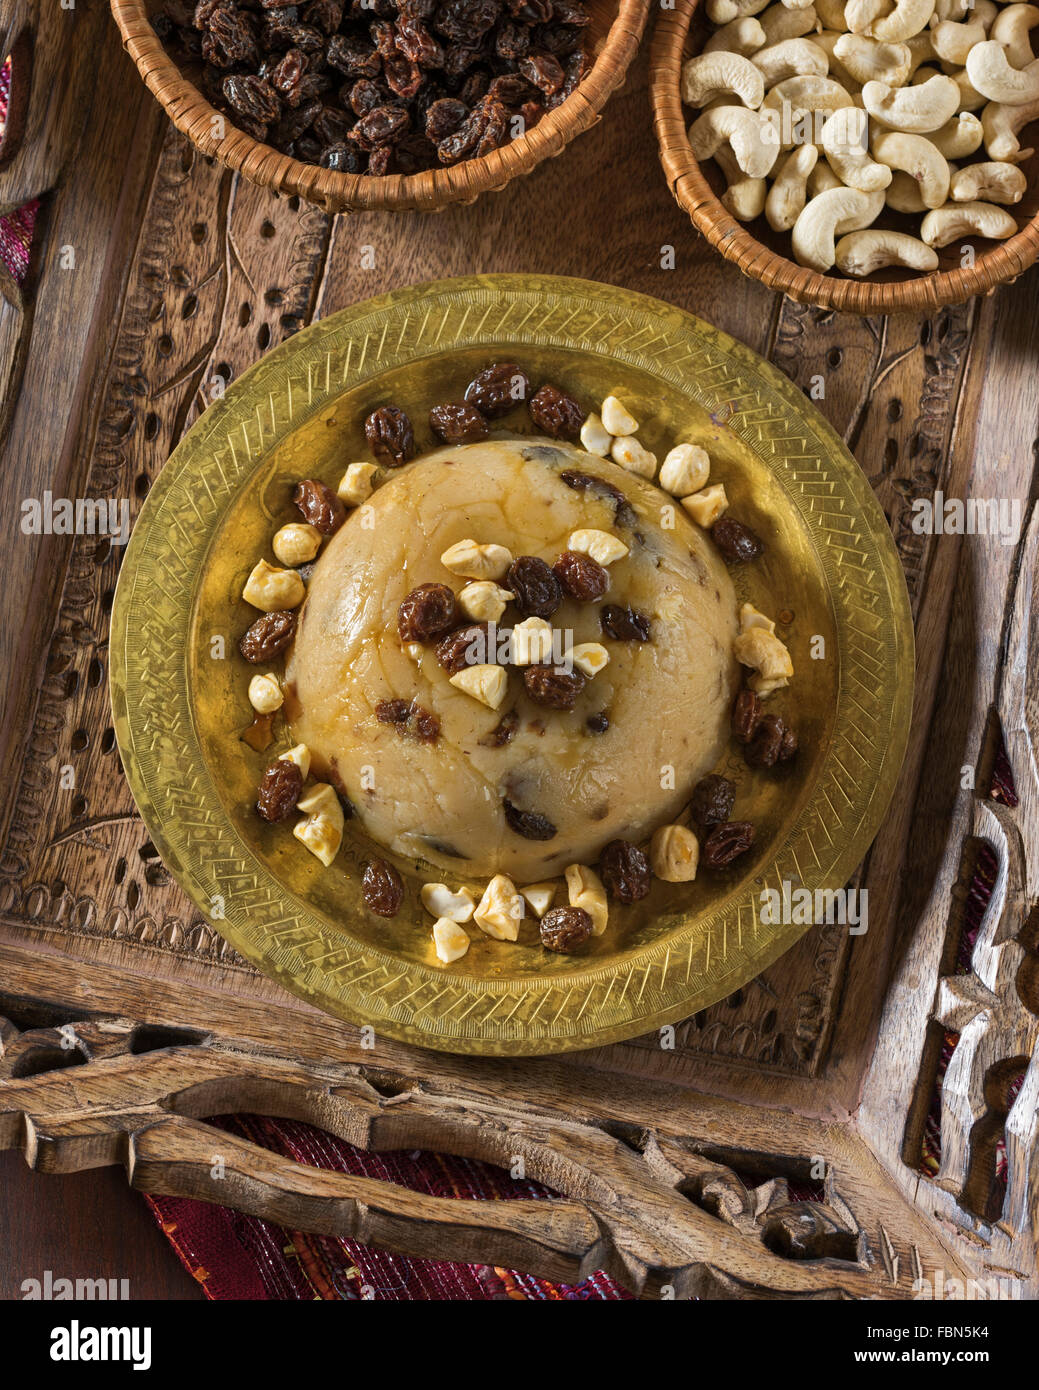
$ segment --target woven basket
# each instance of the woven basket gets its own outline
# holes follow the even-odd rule
[[[556,109],[547,113],[527,134],[481,158],[411,175],[366,176],[329,170],[285,156],[227,123],[223,140],[213,136],[215,109],[173,61],[153,31],[148,16],[159,8],[158,0],[111,0],[111,8],[126,48],[151,91],[175,125],[198,149],[255,183],[289,195],[297,195],[329,212],[387,210],[440,210],[452,204],[473,202],[480,194],[505,187],[516,176],[529,173],[545,159],[560,154],[572,138],[594,125],[611,94],[622,84],[645,27],[650,0],[590,0],[587,50],[595,63],[577,89]]]
[[[867,315],[930,310],[962,301],[1013,280],[1039,258],[1039,153],[1022,167],[1030,185],[1021,203],[1007,209],[1019,224],[1016,235],[999,244],[972,237],[976,258],[973,266],[961,267],[959,242],[939,250],[940,268],[927,274],[897,269],[880,271],[863,281],[847,278],[838,271],[822,274],[796,264],[789,256],[790,233],[774,233],[762,216],[747,227],[733,218],[720,201],[726,182],[712,160],[702,168],[692,153],[686,131],[693,117],[680,100],[680,74],[683,63],[700,50],[711,28],[698,13],[699,0],[676,0],[676,9],[659,12],[651,52],[651,94],[662,165],[675,198],[709,242],[745,274],[803,303]],[[877,224],[919,235],[919,219],[884,213]],[[1021,133],[1022,145],[1028,145],[1027,130]]]

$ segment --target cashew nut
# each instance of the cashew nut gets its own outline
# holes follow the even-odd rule
[[[884,192],[867,193],[854,189],[842,187],[825,192],[810,201],[798,217],[792,232],[792,249],[799,264],[824,272],[832,268],[836,261],[835,235],[869,226],[884,206]]]
[[[1002,208],[983,202],[950,204],[930,212],[924,217],[921,227],[921,237],[930,246],[944,247],[959,238],[974,235],[996,240],[1003,240],[1015,234],[1018,227],[1013,217]]]
[[[874,136],[872,147],[875,158],[890,169],[901,169],[917,181],[924,206],[929,209],[943,206],[947,200],[950,184],[949,164],[932,142],[923,136],[894,131],[883,131]]]
[[[881,14],[868,25],[866,31],[871,37],[888,42],[898,42],[906,40],[919,33],[926,27],[934,12],[936,0],[898,0],[891,13]]]
[[[983,129],[980,119],[968,112],[960,112],[947,123],[929,137],[942,155],[949,159],[956,159],[966,157],[979,149],[983,139]]]
[[[935,55],[929,31],[925,30],[920,33],[909,38],[905,42],[910,51],[910,78],[924,64],[934,59]]]
[[[779,146],[774,129],[767,125],[756,112],[741,106],[720,106],[702,114],[690,127],[688,135],[693,155],[699,160],[714,156],[723,144],[728,143],[742,172],[752,178],[761,178],[769,173],[779,153]]]
[[[886,267],[896,266],[931,272],[939,266],[939,258],[935,251],[916,238],[903,233],[881,230],[863,230],[853,232],[841,238],[836,247],[836,264],[845,274],[860,278]]]
[[[966,167],[957,172],[951,183],[951,198],[957,202],[973,202],[979,200],[1001,204],[1014,204],[1020,201],[1028,187],[1026,177],[1019,167],[1008,162],[981,162]]]
[[[744,56],[748,56],[766,44],[766,35],[758,19],[752,16],[743,16],[735,19],[718,29],[705,44],[703,50],[705,54],[719,51],[735,53]]]
[[[845,31],[848,27],[846,16],[846,0],[816,0],[815,8],[819,19],[826,30]]]
[[[824,30],[813,35],[809,41],[822,51],[828,59],[830,74],[842,82],[849,91],[853,93],[861,88],[861,84],[856,81],[844,66],[835,51],[836,44],[845,35],[842,31]]]
[[[971,8],[971,0],[937,0],[935,11],[935,16],[939,21],[948,20],[959,22],[965,19]]]
[[[755,108],[760,106],[764,97],[765,85],[761,72],[746,58],[734,53],[715,52],[690,59],[683,67],[681,81],[681,98],[690,106],[699,107],[720,96],[734,94],[748,107]]]
[[[853,34],[842,34],[835,43],[833,50],[835,56],[855,81],[862,84],[872,80],[882,81],[893,87],[903,86],[908,80],[912,62],[912,53],[906,43],[883,43],[863,35]]]
[[[726,24],[738,18],[756,15],[767,7],[769,0],[708,0],[706,9],[708,17],[713,24]]]
[[[976,16],[969,22],[940,21],[932,26],[930,35],[935,54],[941,59],[963,67],[972,48],[986,40],[986,29],[982,20]]]
[[[828,162],[843,183],[850,187],[869,192],[885,188],[891,183],[891,170],[870,158],[866,148],[868,119],[865,111],[854,107],[834,112],[826,121],[820,135],[820,142]]]
[[[767,192],[767,184],[765,178],[743,178],[730,184],[720,201],[735,219],[742,222],[749,222],[760,216],[765,209]]]
[[[887,83],[869,82],[863,87],[862,96],[866,111],[884,125],[904,132],[923,133],[939,129],[957,112],[960,102],[960,90],[953,78],[938,74],[918,85],[893,90]]]
[[[976,45],[969,54],[966,61],[967,75],[974,89],[991,101],[1014,105],[1029,103],[1039,99],[1039,58],[1022,69],[1014,69],[1008,61],[1007,52],[997,40],[988,40]]]
[[[984,107],[981,118],[986,150],[991,160],[1021,163],[1031,157],[1033,149],[1022,150],[1017,136],[1021,129],[1039,116],[1039,100],[1017,106],[995,103],[990,103]]]
[[[826,76],[829,70],[829,60],[826,53],[819,44],[806,38],[792,38],[763,48],[753,55],[752,62],[761,73],[766,87],[770,88],[780,82],[796,75]]]
[[[896,211],[909,214],[919,214],[927,211],[922,199],[918,183],[907,172],[895,171],[891,183],[886,191],[886,205]]]
[[[960,92],[959,110],[973,112],[981,109],[986,104],[986,98],[973,87],[965,69],[950,74],[956,82]]]
[[[777,231],[787,231],[791,229],[806,204],[807,194],[807,180],[818,160],[818,148],[813,145],[802,145],[793,151],[784,161],[766,197],[765,214],[770,226]]]
[[[1039,24],[1039,8],[1031,4],[1013,3],[1001,9],[992,23],[989,33],[989,38],[1000,43],[1004,48],[1011,68],[1023,69],[1033,61],[1034,56],[1028,32]]]
[[[883,15],[888,8],[888,0],[846,0],[843,27],[839,24],[832,27],[842,27],[854,33],[865,33],[874,20]]]
[[[831,168],[826,160],[819,160],[808,177],[807,190],[809,198],[814,199],[824,192],[843,187],[843,182]]]
[[[759,21],[764,32],[766,43],[771,45],[790,38],[801,37],[815,30],[818,22],[816,7],[810,6],[800,9],[791,9],[780,3],[773,3],[761,14]]]

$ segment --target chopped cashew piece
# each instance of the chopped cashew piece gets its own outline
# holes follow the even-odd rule
[[[570,550],[588,554],[601,565],[608,566],[628,554],[628,547],[616,537],[604,531],[589,528],[577,530],[570,534],[568,546]]]
[[[775,622],[758,610],[748,602],[744,602],[741,606],[739,613],[739,631],[743,633],[755,628],[762,628],[771,634],[775,634]]]
[[[456,922],[443,916],[435,922],[432,931],[437,958],[444,964],[452,963],[466,954],[470,944],[470,937]]]
[[[681,504],[695,522],[705,529],[709,529],[718,520],[728,507],[727,495],[723,484],[715,484],[681,499]]]
[[[596,872],[584,865],[574,864],[566,868],[565,875],[569,904],[582,909],[587,912],[592,919],[592,936],[601,936],[606,927],[608,918],[608,901],[604,885]]]
[[[733,642],[733,652],[739,662],[754,669],[757,674],[749,679],[748,685],[763,697],[776,689],[787,685],[793,673],[793,665],[788,649],[775,635],[764,628],[755,626],[739,634]]]
[[[550,659],[553,643],[553,628],[549,622],[539,617],[530,617],[517,624],[512,628],[510,657],[512,664],[523,667],[545,663]]]
[[[279,756],[278,760],[294,763],[300,770],[305,782],[309,774],[311,759],[310,751],[306,744],[300,743]]]
[[[524,915],[523,901],[512,880],[503,874],[498,874],[489,882],[473,915],[473,919],[485,934],[497,940],[514,941],[518,939],[519,925]]]
[[[280,569],[272,566],[265,560],[260,560],[251,572],[243,588],[242,597],[251,605],[263,611],[271,612],[298,607],[305,595],[305,588],[302,577],[293,569]]]
[[[600,457],[605,457],[609,452],[612,441],[612,436],[605,426],[599,415],[591,411],[586,417],[581,427],[580,434],[580,442],[585,450]]]
[[[710,467],[709,456],[703,448],[691,443],[682,443],[672,448],[665,457],[661,466],[658,482],[660,487],[678,498],[687,496],[701,489],[708,482]]]
[[[635,434],[639,427],[638,421],[634,418],[615,395],[608,395],[602,403],[601,417],[604,428],[614,437]]]
[[[953,78],[939,73],[916,85],[895,89],[885,83],[873,81],[865,83],[861,94],[864,107],[879,123],[897,130],[915,133],[926,133],[940,129],[959,111],[961,97],[960,88]]]
[[[1014,204],[1020,201],[1028,187],[1026,177],[1019,167],[1008,162],[996,162],[992,161],[973,164],[958,170],[951,182],[951,198],[957,202],[973,202],[978,200],[1002,204]]]
[[[265,714],[272,713],[282,706],[284,699],[283,693],[276,677],[270,673],[254,675],[249,682],[248,691],[248,698],[251,705],[258,713]]]
[[[908,234],[883,230],[862,230],[847,234],[836,245],[836,265],[846,274],[856,277],[864,277],[881,268],[897,266],[929,272],[938,269],[939,259],[936,253],[922,241]]]
[[[513,593],[501,587],[492,580],[472,581],[465,585],[458,596],[458,604],[464,614],[472,620],[482,622],[497,621],[502,615],[508,602],[514,597]]]
[[[349,464],[337,489],[337,495],[348,505],[359,506],[371,496],[373,488],[372,480],[378,466],[367,462],[355,462]]]
[[[475,540],[465,539],[449,547],[440,557],[442,564],[453,573],[467,579],[480,580],[484,579],[497,580],[503,577],[513,561],[513,556],[506,547],[495,544],[478,544]]]
[[[342,806],[333,788],[327,783],[316,783],[308,790],[307,795],[298,801],[297,810],[304,812],[304,819],[298,822],[293,830],[294,836],[327,867],[331,865],[341,845],[345,820]]]
[[[656,471],[657,460],[655,454],[645,448],[634,436],[624,435],[614,438],[610,452],[612,459],[626,469],[648,479],[652,479]]]
[[[681,69],[681,99],[692,107],[702,107],[719,96],[735,95],[748,107],[756,108],[761,105],[765,92],[765,84],[761,71],[747,58],[731,52],[710,52],[689,59]]]
[[[552,881],[545,881],[521,887],[520,892],[538,919],[542,918],[551,906],[554,900],[557,890],[557,884]]]
[[[279,528],[272,540],[272,548],[276,557],[283,565],[294,567],[307,563],[317,555],[322,539],[321,533],[312,525],[305,523],[290,523]]]
[[[493,710],[497,710],[502,703],[507,692],[507,673],[503,667],[493,664],[481,664],[466,667],[449,678],[451,684],[482,703]]]
[[[659,827],[653,835],[650,846],[650,863],[656,877],[667,882],[687,882],[696,879],[699,859],[699,841],[692,831],[678,823]]]
[[[962,237],[974,235],[997,240],[1005,239],[1016,234],[1017,225],[1013,217],[1002,208],[990,203],[980,202],[951,203],[942,208],[933,210],[926,215],[921,226],[921,238],[930,246],[943,247]]]
[[[420,891],[420,898],[424,907],[432,916],[450,920],[457,923],[463,923],[471,919],[475,908],[474,898],[465,887],[461,888],[456,892],[452,892],[444,883],[428,883],[423,885]]]
[[[572,649],[570,654],[573,665],[583,674],[589,678],[593,677],[607,665],[610,659],[609,651],[601,644],[596,642],[588,642],[575,645]]]
[[[405,653],[411,660],[420,665],[425,652],[424,646],[420,643],[412,642],[405,644],[404,649]]]

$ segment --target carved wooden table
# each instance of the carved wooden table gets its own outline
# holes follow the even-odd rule
[[[1039,278],[1034,271],[993,297],[920,319],[859,320],[799,307],[742,278],[706,249],[669,196],[655,155],[643,58],[597,128],[530,179],[443,216],[338,218],[258,191],[195,155],[142,90],[102,4],[88,0],[69,11],[23,3],[16,27],[36,25],[34,98],[1,152],[0,207],[43,195],[29,284],[6,287],[0,320],[5,578],[3,764],[9,775],[0,828],[0,1147],[21,1146],[29,1163],[55,1173],[120,1162],[139,1189],[208,1197],[299,1228],[331,1231],[416,1254],[496,1262],[571,1281],[604,1266],[636,1292],[734,1297],[915,1297],[941,1281],[994,1280],[985,1290],[1035,1299],[1039,1185],[1039,916],[1039,784],[1035,757],[1038,522],[1033,513],[1039,420],[1036,362]],[[858,879],[869,891],[869,932],[817,926],[758,980],[675,1030],[598,1051],[535,1061],[473,1061],[376,1042],[289,997],[238,959],[176,889],[146,838],[117,763],[106,690],[107,622],[121,552],[102,537],[23,536],[17,524],[26,497],[128,497],[136,509],[175,443],[221,386],[306,322],[391,287],[473,270],[559,271],[642,289],[698,313],[756,348],[804,387],[850,444],[886,509],[904,561],[918,629],[917,703],[909,754],[891,811]],[[421,1196],[374,1181],[301,1169],[205,1126],[204,1117],[236,1109],[307,1118],[362,1146],[434,1148],[513,1164],[562,1194],[556,1202],[465,1203]],[[912,503],[936,494],[1023,500],[1021,540],[915,534]],[[995,851],[997,876],[966,970],[957,961],[971,871],[980,843]],[[1019,805],[986,796],[999,729],[1009,753]],[[921,1172],[924,1132],[937,1088],[941,1117],[938,1171]],[[816,1202],[791,1201],[787,1182],[822,1184]],[[215,1151],[226,1160],[223,1180],[209,1172]],[[959,1038],[943,1072],[947,1035]]]

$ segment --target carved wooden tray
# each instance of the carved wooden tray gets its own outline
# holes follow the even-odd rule
[[[109,610],[122,553],[104,537],[4,534],[9,622],[0,626],[7,789],[0,827],[0,1011],[14,1021],[3,1029],[0,1141],[50,1171],[120,1162],[140,1189],[186,1192],[264,1212],[291,1227],[345,1231],[404,1250],[519,1265],[566,1278],[600,1263],[638,1290],[746,1297],[915,1297],[937,1278],[994,1279],[1011,1297],[1039,1296],[1036,1269],[1039,799],[1035,690],[1039,524],[1032,510],[1037,432],[1033,349],[1039,286],[1034,270],[993,298],[919,317],[853,321],[790,304],[740,276],[695,239],[660,176],[647,111],[645,58],[581,146],[500,195],[435,218],[338,218],[257,191],[196,157],[158,118],[96,0],[72,9],[25,5],[40,94],[62,90],[62,103],[38,102],[0,173],[0,205],[46,193],[29,283],[0,302],[0,506],[12,518],[28,496],[143,498],[187,426],[227,383],[305,323],[399,285],[477,271],[570,273],[643,291],[692,311],[749,344],[810,395],[854,453],[888,517],[904,565],[916,627],[918,680],[910,745],[891,809],[855,882],[869,889],[869,932],[817,926],[744,988],[665,1033],[554,1059],[457,1058],[362,1034],[301,1002],[246,964],[181,893],[162,866],[119,772],[106,691]],[[205,1117],[238,1108],[306,1116],[361,1144],[437,1148],[504,1161],[514,1152],[564,1200],[511,1214],[484,1203],[478,1211],[277,1163],[248,1146],[209,1145]],[[1024,502],[1021,540],[915,533],[913,503],[968,494]],[[973,949],[960,951],[965,894],[979,841],[992,846],[999,868]],[[1019,804],[989,799],[991,733],[1003,730]],[[783,1186],[815,1175],[824,1201],[791,1204]],[[223,1151],[235,1181],[218,1183],[198,1157]],[[957,1044],[940,1071],[946,1034]]]
[[[267,357],[206,411],[170,459],[137,520],[113,605],[110,671],[114,726],[125,773],[156,848],[198,908],[245,957],[311,1003],[395,1038],[451,1051],[512,1055],[564,1051],[615,1041],[681,1020],[745,984],[808,929],[805,914],[768,924],[761,909],[762,889],[840,890],[873,839],[904,757],[912,703],[913,641],[904,577],[883,515],[851,454],[784,377],[724,334],[660,301],[575,279],[489,275],[404,289],[313,324]],[[406,904],[392,921],[371,919],[360,900],[360,877],[369,846],[349,836],[333,869],[322,873],[279,832],[268,832],[251,811],[262,764],[235,736],[247,719],[240,662],[211,659],[213,635],[243,621],[229,606],[257,554],[265,553],[280,504],[301,471],[319,475],[363,450],[360,425],[375,401],[394,400],[420,421],[430,402],[457,397],[462,382],[494,359],[518,360],[534,379],[558,382],[584,402],[617,390],[644,421],[640,437],[659,453],[692,430],[711,442],[712,476],[725,482],[737,513],[757,527],[762,498],[770,545],[761,562],[734,575],[740,598],[788,619],[781,629],[794,657],[799,753],[792,777],[753,776],[734,752],[725,767],[757,832],[754,850],[731,876],[658,887],[644,905],[622,912],[590,953],[546,959],[539,945],[482,943],[448,971],[431,959],[429,924],[417,891],[437,870],[408,865]]]

